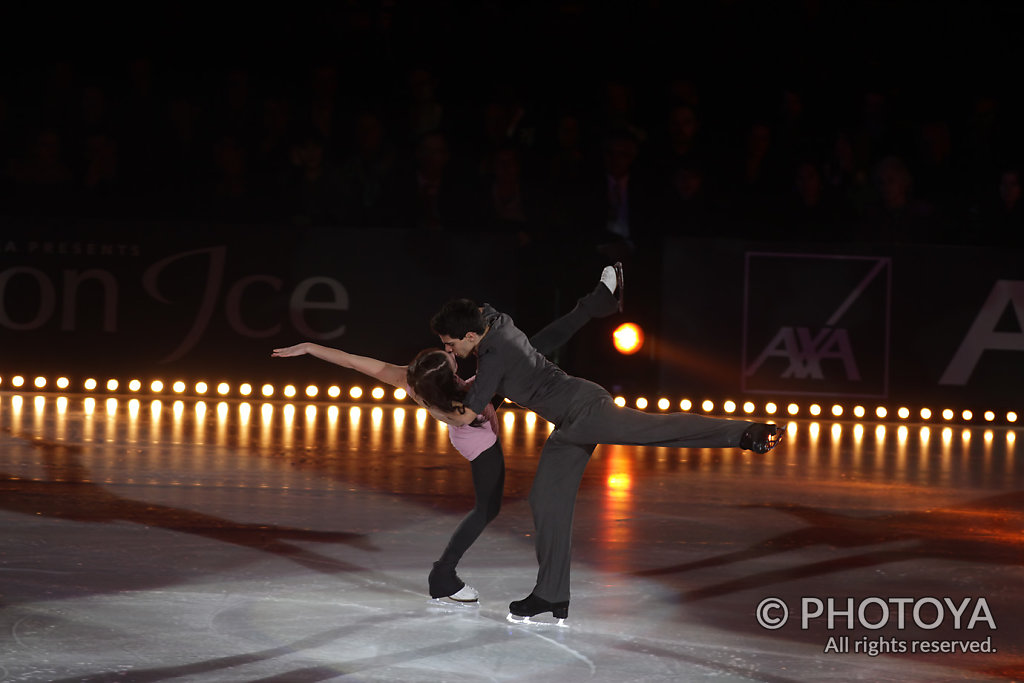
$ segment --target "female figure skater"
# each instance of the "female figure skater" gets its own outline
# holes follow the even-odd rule
[[[479,598],[478,591],[467,585],[457,576],[456,567],[463,555],[500,511],[505,475],[504,457],[497,434],[498,427],[495,408],[504,399],[495,396],[473,421],[464,425],[451,425],[448,430],[450,441],[457,451],[470,462],[475,495],[475,505],[459,524],[439,559],[434,563],[428,578],[429,593],[433,599],[445,598],[458,602],[476,602]],[[457,365],[451,352],[435,349],[421,351],[408,366],[401,366],[309,342],[303,342],[293,346],[273,350],[272,357],[294,357],[308,354],[339,366],[351,369],[395,387],[404,389],[415,402],[429,410],[454,411],[464,401],[475,378],[463,381],[456,373]],[[604,317],[621,310],[622,278],[621,265],[605,268],[600,281],[593,291],[579,300],[573,310],[550,324],[531,338],[534,347],[548,356],[593,318]]]

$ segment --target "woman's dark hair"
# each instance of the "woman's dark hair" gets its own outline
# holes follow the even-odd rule
[[[447,352],[434,349],[427,349],[418,353],[407,368],[407,381],[412,391],[430,407],[435,407],[443,411],[465,413],[465,408],[461,406],[454,406],[453,402],[463,402],[466,396],[466,390],[462,388],[449,362]]]
[[[434,334],[447,336],[456,339],[463,339],[469,331],[482,335],[486,328],[484,317],[479,307],[474,301],[467,299],[455,299],[447,302],[431,320],[431,327]]]

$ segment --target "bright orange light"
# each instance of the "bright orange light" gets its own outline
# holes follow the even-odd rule
[[[667,410],[670,406],[670,401],[666,398],[660,398],[657,404],[659,409],[663,410]]]
[[[990,422],[994,420],[995,418],[995,413],[992,411],[986,411],[983,416],[985,420]]]
[[[220,382],[217,386],[216,390],[218,394],[222,396],[226,395],[230,392],[230,388],[229,384],[225,382]]]
[[[927,420],[931,418],[932,414],[931,410],[927,408],[922,408],[920,412],[921,419]]]
[[[94,390],[97,386],[97,381],[93,378],[89,378],[84,381],[83,387],[88,391]],[[16,387],[21,385],[16,381],[20,378],[16,377],[11,381]]]
[[[626,400],[623,396],[618,396],[614,398],[614,402],[618,407],[622,407],[626,405]]]
[[[1012,412],[1008,412],[1006,418],[1008,422],[1014,423],[1016,422],[1018,418],[1016,413],[1011,411]]]
[[[155,380],[151,382],[150,388],[152,392],[157,393],[162,392],[164,388],[164,383],[160,380]]]
[[[902,419],[906,419],[909,417],[910,413],[909,409],[905,407],[900,407],[897,412],[898,416]]]
[[[201,381],[195,384],[195,390],[196,393],[201,395],[206,394],[209,388],[206,382]]]
[[[884,419],[887,415],[887,409],[881,405],[876,408],[876,417]]]
[[[728,413],[733,413],[736,409],[736,405],[734,401],[728,400],[723,404],[724,411]]]
[[[809,411],[811,415],[815,416],[819,416],[821,413],[821,409],[820,405],[816,404],[811,404],[809,407]]]
[[[973,419],[973,415],[972,411],[968,410],[964,410],[962,413],[962,416],[965,421],[969,421]]]
[[[363,392],[362,388],[358,386],[353,386],[349,392],[350,397],[354,399],[358,399],[362,396]]]
[[[14,376],[12,379],[12,385],[19,388],[24,385],[25,381],[22,376]]]
[[[692,407],[692,401],[688,399],[682,399],[680,402],[680,409],[683,411],[689,411]]]
[[[70,380],[66,377],[61,377],[57,379],[56,384],[60,389],[66,389],[70,384]]]
[[[648,404],[648,400],[644,397],[640,397],[636,399],[635,405],[638,409],[643,410],[647,408]]]
[[[710,412],[714,410],[714,403],[710,400],[704,400],[701,405],[702,409],[706,412]]]
[[[854,415],[858,418],[863,418],[866,413],[864,406],[856,405],[853,411]]]
[[[172,386],[173,391],[176,393],[183,393],[187,387],[183,381],[175,381]]]
[[[294,385],[286,385],[283,390],[284,395],[288,398],[292,398],[295,397],[297,391]]]
[[[47,381],[45,377],[38,376],[34,380],[34,386],[39,389],[45,388]]]
[[[307,397],[311,398],[315,398],[318,394],[319,390],[315,385],[310,385],[306,387],[306,392]]]
[[[269,397],[273,395],[274,391],[274,387],[270,384],[266,384],[261,387],[261,392],[264,397]]]
[[[129,382],[129,389],[133,392],[137,392],[141,389],[142,385],[141,381],[137,379],[134,379]]]
[[[770,402],[765,405],[765,412],[770,415],[774,415],[778,410],[778,406],[774,402]]]
[[[628,491],[631,487],[631,476],[627,473],[616,473],[608,475],[607,480],[607,484],[608,488],[614,491]]]
[[[328,388],[328,395],[332,398],[338,398],[341,393],[341,388],[335,385],[333,385]]]
[[[239,393],[244,396],[249,396],[252,392],[252,385],[248,383],[242,383],[239,388]]]
[[[407,393],[404,389],[400,388],[395,388],[393,395],[396,400],[403,400],[407,397]]]
[[[799,411],[799,407],[796,403],[792,403],[787,406],[787,412],[791,415],[796,415]]]
[[[756,408],[755,403],[748,401],[743,403],[743,413],[750,414],[754,412]]]
[[[954,413],[952,410],[947,408],[942,411],[942,415],[944,419],[948,421],[952,419],[954,415]]]
[[[119,385],[118,381],[115,379],[110,379],[107,381],[106,388],[110,391],[116,391]]]
[[[834,404],[832,408],[832,412],[833,416],[838,417],[842,416],[843,412],[843,407],[838,404]]]
[[[613,345],[621,354],[630,355],[636,353],[642,348],[644,340],[643,331],[639,326],[633,323],[623,323],[617,327],[613,333]]]
[[[375,387],[371,392],[371,396],[375,399],[379,400],[384,397],[385,392],[382,387]]]

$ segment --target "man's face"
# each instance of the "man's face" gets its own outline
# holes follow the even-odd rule
[[[469,332],[463,338],[458,339],[445,335],[438,335],[446,351],[460,358],[466,358],[472,353],[475,348],[478,337],[475,333]]]

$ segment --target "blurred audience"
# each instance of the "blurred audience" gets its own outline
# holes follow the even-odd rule
[[[161,60],[135,51],[105,62],[51,57],[6,80],[0,92],[0,196],[5,216],[73,216],[133,220],[164,219],[320,226],[504,232],[515,235],[520,249],[582,241],[608,257],[653,248],[670,235],[718,235],[801,241],[1021,245],[1021,95],[997,77],[944,85],[941,97],[917,97],[930,88],[875,54],[866,69],[841,53],[822,55],[823,36],[803,37],[798,27],[835,27],[843,18],[822,3],[801,3],[770,26],[771,14],[744,3],[716,2],[702,9],[647,2],[629,23],[610,11],[575,2],[533,6],[523,18],[502,0],[469,14],[438,1],[405,5],[388,0],[347,3],[336,21],[317,25],[317,13],[281,24],[281,32],[306,24],[306,35],[278,37],[311,49],[250,59],[240,52],[217,62]],[[654,45],[675,31],[687,35],[679,55],[662,54]],[[548,26],[544,44],[533,44],[533,24]],[[887,18],[902,9],[878,8]],[[721,45],[709,36],[727,33]]]

